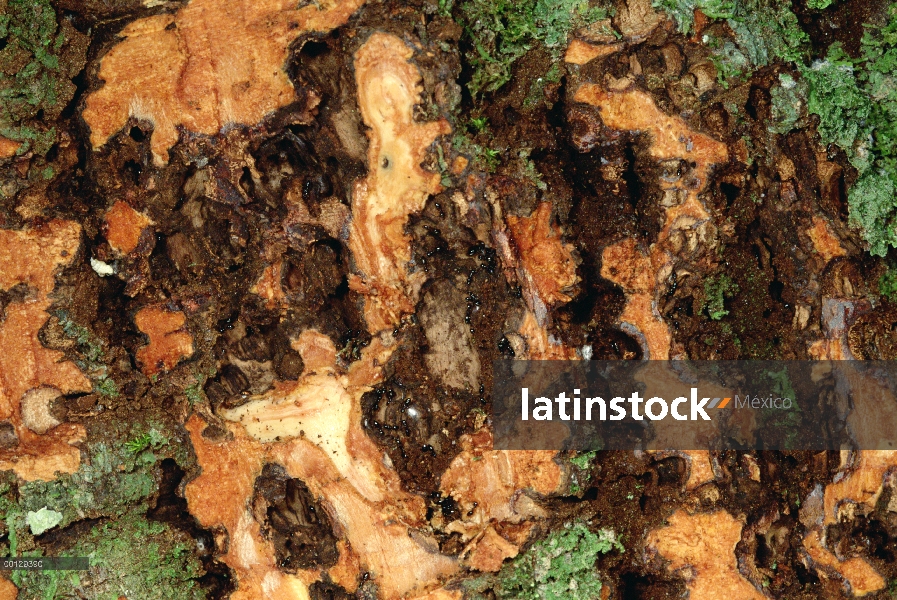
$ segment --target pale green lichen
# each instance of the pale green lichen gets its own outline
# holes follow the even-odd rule
[[[523,102],[524,108],[531,109],[546,101],[546,85],[560,83],[563,73],[560,67],[561,62],[553,62],[545,74],[534,79],[531,84],[529,92]]]
[[[49,530],[55,527],[61,522],[63,517],[62,513],[49,509],[45,506],[37,511],[28,511],[26,515],[26,522],[31,531],[32,535],[40,535]]]
[[[803,56],[809,37],[800,27],[797,18],[790,9],[790,2],[770,2],[766,0],[655,0],[652,6],[663,10],[675,21],[680,31],[685,34],[690,33],[694,25],[694,11],[699,10],[710,19],[725,19],[735,35],[735,41],[744,57],[755,66],[764,66],[777,59],[789,61],[797,60]],[[729,66],[730,60],[742,61],[737,54],[729,51],[729,61],[724,54],[717,54],[717,63],[735,71],[735,66]]]
[[[860,57],[849,57],[837,44],[830,47],[826,59],[800,71],[809,86],[808,110],[819,117],[818,132],[823,143],[838,145],[847,155],[848,159],[858,172],[858,178],[848,192],[850,222],[861,229],[873,255],[884,256],[890,247],[897,247],[897,134],[897,3],[889,6],[889,21],[883,27],[868,25],[862,40]]]
[[[778,78],[779,82],[771,87],[770,92],[772,101],[771,108],[771,122],[767,127],[772,133],[785,134],[805,124],[806,101],[807,91],[805,81],[798,81],[791,75],[787,73],[781,73]]]
[[[63,475],[53,481],[35,481],[24,483],[18,489],[18,504],[23,511],[36,511],[46,507],[63,515],[59,524],[63,527],[81,519],[102,516],[115,517],[144,504],[156,487],[154,469],[160,458],[155,453],[169,450],[167,437],[154,427],[142,432],[140,427],[135,427],[135,431],[130,441],[118,447],[102,442],[88,444],[86,459],[75,473]]]
[[[108,374],[108,366],[104,364],[106,343],[87,328],[74,321],[66,310],[58,310],[54,313],[57,318],[65,336],[74,342],[76,346],[77,355],[72,357],[76,365],[91,379],[94,391],[108,398],[117,398],[119,394],[118,385]]]
[[[887,270],[879,279],[879,292],[888,298],[892,301],[897,301],[897,267],[891,265]]]
[[[602,529],[595,533],[582,523],[578,523],[551,533],[547,538],[535,544],[527,551],[502,568],[498,575],[499,582],[495,589],[496,598],[520,600],[590,600],[598,598],[603,585],[594,565],[599,554],[605,554],[615,549],[620,552],[625,551],[612,530]]]
[[[770,414],[770,411],[763,411],[759,418],[761,426],[778,430],[781,436],[780,441],[786,449],[794,449],[797,445],[798,438],[803,426],[802,419],[802,413],[787,367],[783,366],[780,371],[768,370],[761,375],[771,384],[771,394],[776,398],[787,398],[791,400],[790,406],[786,411],[776,411],[775,415]]]
[[[728,89],[732,82],[740,83],[759,67],[763,67],[775,61],[791,62],[800,60],[806,55],[809,44],[809,36],[801,29],[797,18],[791,10],[791,2],[769,2],[765,0],[655,0],[653,5],[667,13],[677,24],[681,33],[689,34],[694,26],[694,11],[699,10],[710,19],[725,19],[734,36],[730,39],[721,38],[713,33],[705,33],[702,37],[703,43],[713,51],[709,57],[716,69],[718,81],[722,87]]]
[[[736,15],[728,20],[728,24],[735,34],[737,43],[754,66],[764,66],[776,60],[793,61],[801,60],[805,56],[810,39],[807,33],[801,29],[797,18],[790,9],[790,2],[769,2],[762,0],[745,0],[739,3]]]
[[[542,191],[547,191],[548,187],[532,160],[530,159],[531,149],[529,148],[519,149],[518,156],[521,165],[520,170],[522,176],[529,181],[538,189]]]
[[[856,79],[853,65],[848,62],[838,60],[833,57],[829,60],[817,61],[810,67],[802,69],[802,76],[809,86],[808,103],[809,112],[819,117],[817,131],[824,142],[836,144],[846,151],[852,163],[864,151],[860,146],[865,147],[868,134],[868,123],[871,107],[867,97],[860,89]]]
[[[851,222],[862,230],[871,254],[884,257],[889,247],[897,247],[897,190],[892,176],[882,171],[865,172],[851,188],[848,193],[848,208]]]
[[[728,19],[736,16],[737,6],[736,0],[654,0],[653,7],[661,9],[669,15],[676,23],[680,32],[684,34],[691,33],[694,23],[694,12],[697,8],[706,16],[713,19]]]
[[[582,492],[582,486],[589,478],[591,474],[591,470],[597,451],[592,451],[580,453],[575,456],[568,459],[570,463],[574,468],[570,474],[569,491],[571,494],[576,495]]]
[[[35,537],[54,527],[64,528],[84,519],[97,519],[99,524],[64,545],[54,548],[54,553],[63,556],[86,556],[90,558],[90,572],[38,571],[16,571],[11,574],[13,581],[20,589],[20,598],[91,598],[114,600],[123,595],[129,598],[166,598],[192,600],[204,597],[197,581],[202,569],[192,549],[194,541],[185,533],[147,519],[150,500],[158,488],[158,465],[163,458],[172,458],[181,465],[186,463],[188,450],[181,444],[169,442],[177,434],[157,423],[149,425],[111,425],[106,430],[108,441],[88,444],[82,464],[76,473],[63,475],[52,481],[15,482],[14,474],[8,473],[0,477],[0,517],[6,524],[6,540],[0,539],[0,553],[13,556],[42,556],[42,545]]]
[[[117,398],[119,395],[119,391],[117,385],[113,379],[102,375],[93,382],[94,391],[105,397],[112,398]]]
[[[192,406],[203,402],[205,395],[200,384],[196,383],[184,389],[184,393],[190,404]]]
[[[728,89],[732,80],[736,81],[742,79],[745,74],[749,71],[751,65],[746,55],[733,43],[729,41],[718,42],[712,46],[716,48],[715,52],[710,55],[710,59],[717,71],[717,79],[722,87]],[[709,36],[706,36],[709,42],[713,39]]]
[[[594,460],[596,455],[596,451],[591,451],[589,452],[581,453],[569,459],[569,462],[579,469],[584,470],[590,469]]]

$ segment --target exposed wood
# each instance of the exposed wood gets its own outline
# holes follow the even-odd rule
[[[365,124],[370,128],[368,156],[369,176],[355,185],[352,204],[352,219],[349,242],[358,273],[349,284],[365,296],[365,315],[369,331],[375,333],[391,327],[405,314],[413,312],[423,278],[421,273],[409,273],[410,245],[404,230],[409,214],[421,211],[428,196],[441,190],[439,174],[425,171],[421,166],[427,150],[437,137],[452,132],[446,120],[423,123],[415,122],[413,111],[422,91],[419,71],[409,60],[413,54],[411,48],[394,36],[375,33],[355,56],[355,74],[359,92],[358,102]]]
[[[85,433],[83,426],[69,423],[55,425],[52,417],[47,414],[48,395],[91,391],[90,382],[74,364],[65,360],[61,352],[45,349],[38,338],[39,331],[47,320],[57,270],[73,261],[80,246],[81,229],[76,223],[54,219],[42,227],[23,230],[0,230],[0,289],[8,290],[21,285],[22,297],[8,305],[0,325],[0,417],[14,425],[17,442],[13,447],[0,449],[0,467],[13,470],[24,480],[53,479],[57,473],[73,473],[80,464],[80,452],[73,444],[83,440]]]
[[[140,330],[148,336],[149,343],[137,351],[137,359],[141,363],[143,372],[149,376],[156,375],[162,371],[170,370],[181,360],[193,355],[193,337],[185,328],[186,318],[183,312],[169,310],[163,307],[148,307],[139,311],[134,318],[135,323]]]
[[[136,20],[120,32],[123,39],[104,56],[99,74],[105,85],[88,97],[83,117],[91,129],[91,142],[94,148],[102,146],[132,117],[149,121],[154,125],[151,145],[155,164],[160,165],[168,162],[168,151],[178,140],[178,125],[196,134],[215,135],[229,124],[255,125],[271,112],[294,101],[294,88],[283,69],[290,42],[307,32],[326,32],[343,24],[364,3],[359,0],[337,1],[322,8],[311,4],[297,9],[295,4],[280,0],[221,2],[213,0],[192,0],[174,14],[163,14]],[[314,99],[308,99],[311,108],[318,102]]]

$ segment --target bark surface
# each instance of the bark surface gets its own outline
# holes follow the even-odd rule
[[[897,452],[599,451],[590,453],[494,450],[490,392],[496,359],[897,359],[897,145],[897,82],[897,9],[884,0],[688,0],[465,0],[284,2],[280,0],[0,0],[0,556],[92,556],[93,566],[84,573],[0,572],[0,598],[503,600],[507,599],[890,598],[897,588]],[[875,446],[897,414],[884,414],[857,395],[848,425],[860,444]],[[646,370],[646,387],[664,389],[669,373]]]

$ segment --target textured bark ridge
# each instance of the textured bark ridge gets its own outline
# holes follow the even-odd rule
[[[137,351],[136,358],[141,363],[143,372],[148,376],[154,376],[163,371],[172,369],[180,360],[190,357],[193,353],[193,342],[191,334],[183,329],[187,319],[180,311],[171,311],[158,307],[147,307],[139,311],[135,316],[135,323],[140,330],[148,336],[149,343]]]
[[[373,363],[388,356],[388,350],[374,343],[347,374],[335,371],[335,350],[331,341],[317,332],[307,331],[298,340],[307,371],[295,385],[278,389],[264,399],[257,400],[224,415],[242,424],[229,427],[234,439],[213,445],[202,438],[203,422],[196,417],[188,425],[204,473],[187,487],[186,495],[190,509],[205,526],[224,526],[230,535],[230,549],[223,560],[237,572],[238,584],[236,597],[251,598],[263,597],[306,598],[308,586],[319,579],[323,572],[310,568],[293,575],[283,574],[276,565],[273,549],[262,537],[249,509],[253,483],[268,462],[283,465],[288,475],[304,482],[315,497],[321,498],[322,506],[344,539],[338,563],[325,572],[331,580],[353,592],[362,569],[371,575],[383,598],[399,598],[425,590],[456,569],[453,559],[440,555],[425,533],[414,533],[423,524],[424,512],[421,500],[402,491],[395,473],[383,464],[379,452],[358,425],[359,397],[379,378]],[[222,493],[230,500],[221,503]]]
[[[178,126],[192,133],[215,135],[228,125],[255,125],[273,111],[294,101],[294,88],[283,69],[290,43],[306,32],[326,32],[343,24],[363,3],[356,0],[339,1],[324,6],[310,5],[299,8],[293,3],[276,0],[219,3],[212,0],[198,0],[189,2],[173,15],[165,14],[137,20],[120,32],[123,40],[105,55],[98,75],[106,84],[88,97],[82,117],[91,129],[91,142],[94,148],[103,146],[132,116],[153,123],[152,151],[155,164],[168,162],[168,151],[178,140]]]
[[[57,270],[75,259],[81,244],[81,228],[75,223],[57,220],[40,227],[18,231],[0,230],[0,289],[16,294],[5,307],[0,328],[0,417],[11,426],[0,454],[0,465],[5,469],[11,469],[24,480],[53,479],[56,472],[69,473],[77,470],[80,460],[80,452],[74,444],[84,439],[85,432],[83,426],[60,422],[51,414],[51,403],[63,394],[90,391],[90,383],[83,373],[60,352],[46,349],[41,343],[38,333],[49,317],[47,311],[51,305],[49,295],[53,292]]]
[[[411,257],[410,240],[404,231],[409,215],[420,211],[429,196],[441,190],[439,173],[425,172],[421,166],[427,150],[437,137],[452,132],[449,124],[443,119],[428,123],[415,123],[413,110],[421,94],[420,75],[415,66],[408,62],[413,51],[395,36],[375,33],[355,55],[355,71],[359,107],[363,121],[370,128],[368,156],[369,176],[358,183],[354,188],[349,246],[360,275],[349,281],[353,288],[365,296],[365,317],[369,331],[374,334],[396,325],[403,315],[413,312],[424,273],[408,273],[408,263]]]
[[[247,505],[252,483],[268,461],[284,465],[289,475],[302,480],[314,495],[322,498],[325,509],[345,536],[339,564],[328,573],[335,582],[354,591],[359,567],[372,575],[383,598],[399,598],[426,590],[457,569],[454,559],[438,554],[438,545],[425,533],[413,533],[424,524],[424,505],[419,498],[404,493],[395,472],[384,464],[379,452],[361,428],[361,396],[382,380],[380,365],[387,363],[394,343],[386,330],[368,347],[346,373],[337,369],[335,345],[328,337],[308,329],[294,341],[306,368],[296,385],[279,386],[267,396],[222,414],[226,419],[241,423],[246,433],[237,430],[235,441],[209,449],[198,457],[205,475],[190,485],[188,495],[192,512],[207,526],[224,525],[231,534],[247,541],[236,544],[226,560],[238,573],[238,593],[254,599],[264,591],[284,597],[306,598],[306,587],[321,576],[313,571],[297,578],[283,576],[275,567],[273,552],[259,537],[257,524],[245,525],[251,519]],[[412,50],[394,36],[375,34],[356,52],[355,65],[361,113],[372,129],[369,158],[372,175],[356,186],[350,248],[368,279],[363,288],[374,296],[367,299],[365,315],[369,330],[376,334],[397,324],[403,313],[413,311],[417,293],[404,269],[409,257],[408,241],[401,230],[410,213],[420,210],[429,193],[439,191],[438,175],[423,172],[420,165],[425,150],[440,132],[447,133],[447,123],[414,124],[411,110],[420,92],[418,70],[408,62]],[[248,457],[236,469],[243,472],[232,493],[238,499],[229,515],[217,512],[221,481],[211,473],[228,469],[234,451]],[[194,441],[204,443],[199,434],[200,423],[193,423]]]
[[[714,233],[710,217],[699,196],[706,189],[712,167],[727,161],[728,153],[725,145],[703,134],[692,131],[681,118],[667,115],[658,109],[650,96],[639,90],[627,89],[631,84],[624,80],[612,84],[621,91],[606,91],[593,84],[586,84],[576,91],[573,99],[599,107],[604,124],[610,128],[631,131],[647,131],[651,139],[649,156],[670,166],[670,172],[662,174],[660,184],[664,194],[660,204],[665,210],[665,218],[656,242],[645,252],[637,248],[634,240],[630,239],[608,247],[602,257],[602,276],[620,285],[630,294],[620,319],[624,328],[629,329],[641,339],[645,358],[657,360],[672,359],[670,333],[657,308],[658,297],[666,291],[661,282],[667,280],[672,269],[672,255],[694,253],[698,244],[705,245]],[[688,165],[685,172],[679,172],[683,165]]]
[[[141,236],[153,222],[143,214],[136,211],[124,201],[117,201],[107,212],[105,218],[105,235],[112,249],[123,254],[128,254],[136,250],[140,242]]]
[[[693,600],[732,597],[760,600],[766,598],[739,572],[734,552],[737,544],[741,538],[742,525],[726,513],[688,515],[682,512],[676,512],[668,519],[669,525],[648,535],[645,548],[654,550],[669,561],[668,569],[675,571],[687,568],[691,570],[688,584],[689,598]]]

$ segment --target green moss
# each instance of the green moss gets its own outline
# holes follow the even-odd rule
[[[595,567],[597,555],[607,553],[614,549],[623,553],[624,549],[612,530],[602,529],[595,534],[581,522],[561,530],[552,532],[547,538],[535,544],[526,552],[502,568],[497,577],[497,584],[494,588],[496,598],[522,600],[590,600],[599,597],[602,584]]]
[[[488,129],[488,117],[475,117],[470,119],[468,125],[468,129],[475,135]]]
[[[452,137],[452,145],[455,151],[468,157],[474,168],[493,173],[500,163],[501,150],[488,147],[472,140],[469,136],[462,133],[458,133]]]
[[[590,451],[592,452],[581,453],[574,457],[569,459],[569,462],[579,469],[584,470],[590,469],[596,455],[596,451]]]
[[[155,452],[168,451],[168,438],[155,427],[143,432],[139,426],[135,426],[131,441],[118,447],[102,442],[89,445],[86,459],[75,473],[63,475],[52,481],[33,481],[22,484],[18,491],[18,505],[22,511],[37,511],[44,507],[63,514],[60,525],[64,527],[83,518],[102,516],[117,517],[129,510],[145,505],[145,500],[156,490],[155,467],[159,459]]]
[[[475,98],[486,92],[496,91],[511,79],[511,70],[514,63],[537,45],[543,45],[556,61],[567,44],[569,31],[607,17],[607,11],[599,7],[590,6],[588,0],[469,0],[461,4],[456,13],[456,18],[463,27],[471,49],[464,55],[474,69],[468,88]]]
[[[134,438],[125,445],[129,452],[136,454],[141,452],[149,448],[156,448],[168,444],[168,439],[155,428],[150,428],[148,431]]]
[[[74,598],[87,597],[97,600],[118,600],[121,596],[136,599],[164,598],[174,600],[194,600],[206,597],[196,581],[202,573],[202,567],[195,555],[190,551],[190,540],[185,534],[174,531],[165,524],[147,520],[142,516],[127,514],[123,518],[94,527],[62,554],[66,556],[89,557],[91,569],[87,572],[18,571],[15,583],[22,588],[26,598]]]
[[[827,8],[833,4],[835,0],[807,0],[807,8],[815,10],[823,10]]]
[[[897,268],[892,266],[879,278],[879,292],[883,295],[887,297],[892,301],[897,301]]]
[[[45,154],[55,141],[55,129],[45,127],[44,122],[57,118],[67,102],[71,99],[76,89],[71,78],[81,70],[85,61],[87,40],[66,21],[60,23],[49,0],[0,0],[0,38],[3,42],[0,52],[0,135],[23,143],[17,152],[21,154],[30,150],[38,154]]]
[[[704,281],[705,303],[704,305],[710,318],[714,320],[719,320],[730,313],[725,308],[725,298],[731,297],[739,291],[739,286],[727,275],[721,275],[717,278],[712,278]]]

